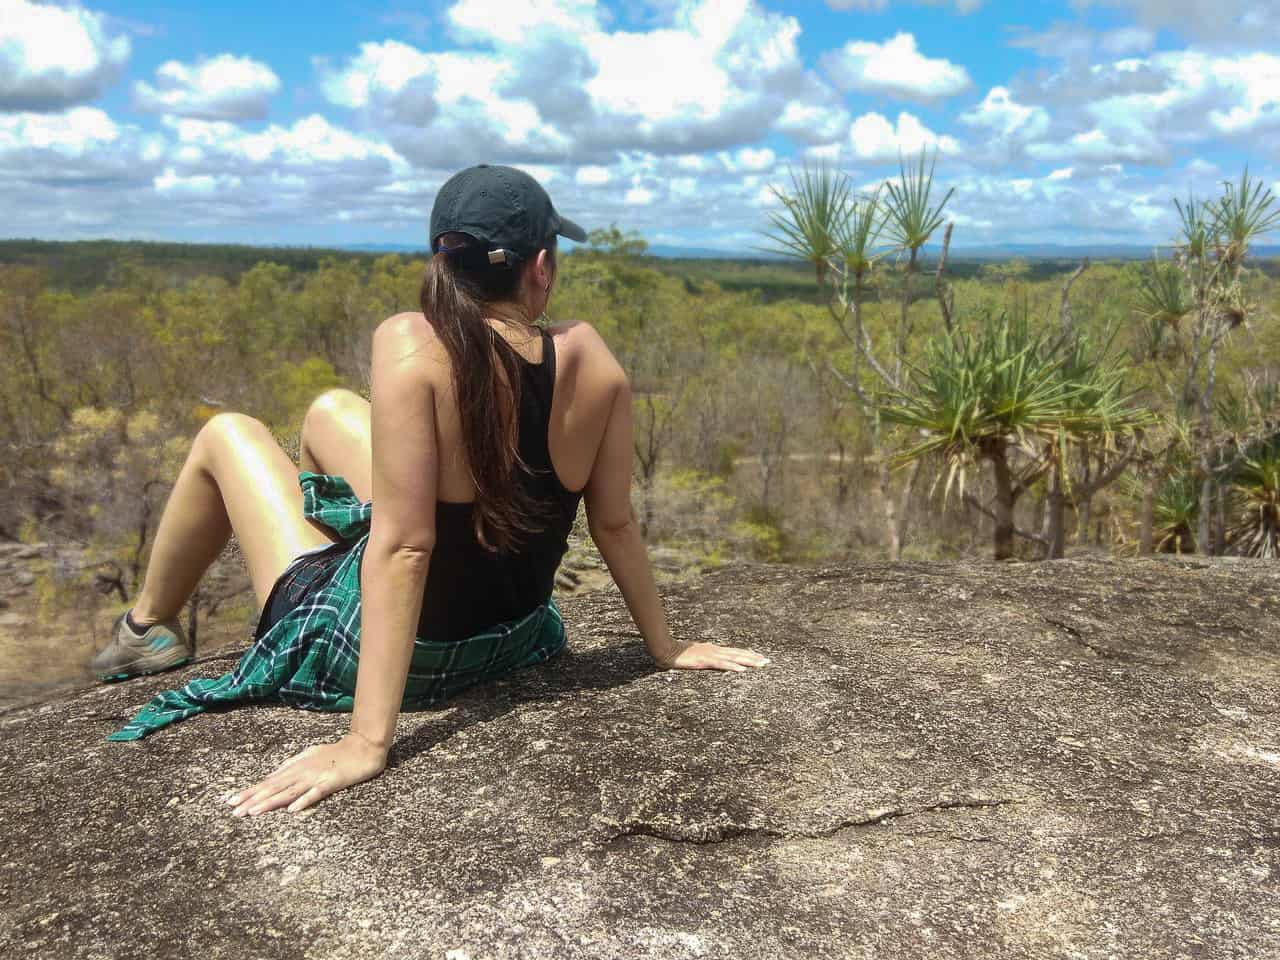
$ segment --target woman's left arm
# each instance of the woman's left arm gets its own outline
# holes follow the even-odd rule
[[[373,511],[369,537],[361,564],[361,626],[356,688],[350,732],[338,742],[310,748],[285,762],[276,772],[259,784],[230,798],[237,815],[261,813],[286,806],[295,813],[346,787],[381,774],[393,737],[412,654],[435,533],[434,518],[438,469],[431,364],[422,339],[420,314],[401,314],[386,321],[374,332],[371,409]]]

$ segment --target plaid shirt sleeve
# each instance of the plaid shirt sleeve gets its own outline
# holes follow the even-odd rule
[[[210,709],[251,702],[275,702],[309,710],[350,711],[353,705],[359,648],[360,610],[359,571],[372,517],[372,501],[360,501],[342,477],[303,471],[298,475],[304,498],[304,516],[325,525],[349,547],[327,580],[267,630],[259,634],[233,670],[216,679],[195,678],[180,689],[164,691],[147,704],[130,722],[107,738],[114,741],[138,740],[164,727]],[[463,641],[447,643],[416,637],[402,709],[422,709],[441,703],[468,688],[549,659],[561,651],[567,641],[559,609],[550,597],[522,618],[497,625]]]

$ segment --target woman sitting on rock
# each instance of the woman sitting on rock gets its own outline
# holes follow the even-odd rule
[[[434,705],[477,683],[544,661],[563,649],[566,633],[550,592],[580,500],[585,502],[589,530],[621,591],[650,654],[664,668],[742,670],[768,662],[756,652],[711,644],[677,642],[670,634],[630,501],[632,458],[631,398],[626,377],[600,336],[586,322],[539,328],[556,277],[556,235],[584,241],[584,230],[557,214],[547,194],[531,177],[510,167],[479,165],[455,175],[439,190],[430,219],[431,250],[418,312],[392,316],[373,335],[371,404],[344,390],[323,394],[305,417],[299,472],[262,423],[237,413],[214,416],[198,434],[159,523],[143,588],[93,666],[106,679],[174,667],[191,656],[177,616],[234,529],[263,609],[252,646],[231,673],[161,694],[111,739],[131,740],[210,708],[257,699],[314,709],[352,711],[351,731],[338,742],[304,750],[259,783],[229,798],[237,814],[305,809],[329,794],[378,775],[385,766],[400,709]]]

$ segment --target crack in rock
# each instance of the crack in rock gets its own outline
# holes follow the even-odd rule
[[[994,798],[944,801],[918,808],[888,807],[871,810],[859,817],[843,819],[828,827],[814,830],[786,829],[733,822],[715,823],[666,823],[650,819],[632,818],[611,822],[598,818],[603,834],[596,841],[601,845],[606,845],[630,836],[646,836],[671,842],[711,845],[739,839],[761,837],[769,839],[790,840],[825,839],[846,830],[877,825],[886,822],[930,813],[959,809],[987,809],[1020,803],[1029,798]]]
[[[1062,621],[1047,617],[1043,617],[1044,622],[1063,631],[1069,639],[1091,651],[1100,657],[1125,662],[1157,667],[1169,666],[1177,662],[1172,658],[1148,657],[1117,650],[1088,641],[1080,630]]]

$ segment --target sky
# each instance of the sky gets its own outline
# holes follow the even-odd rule
[[[1165,244],[1176,232],[1174,197],[1215,194],[1246,167],[1280,194],[1280,0],[1069,0],[1060,3],[995,0],[558,0],[437,0],[311,4],[234,0],[206,4],[88,0],[86,5],[0,0],[0,237],[115,238],[326,246],[382,243],[424,245],[431,203],[440,184],[455,171],[478,162],[518,165],[542,181],[560,211],[590,229],[615,224],[656,244],[752,253],[794,171],[821,163],[839,168],[863,191],[898,173],[900,155],[935,154],[938,186],[956,190],[947,207],[958,247],[1008,243]]]

